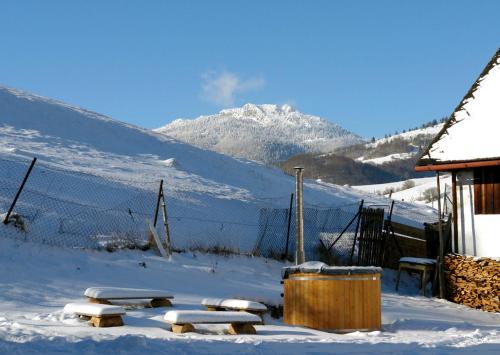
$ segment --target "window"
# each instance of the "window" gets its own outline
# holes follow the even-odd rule
[[[500,167],[497,166],[491,167],[478,168],[474,170],[474,204],[475,214],[500,214]]]

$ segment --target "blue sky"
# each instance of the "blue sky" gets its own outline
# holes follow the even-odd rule
[[[500,28],[498,24],[500,1],[201,1],[7,1],[0,2],[0,84],[55,98],[148,128],[154,128],[180,117],[190,118],[217,112],[222,108],[247,103],[290,103],[303,112],[322,116],[366,137],[377,136],[415,126],[450,113],[500,45]]]

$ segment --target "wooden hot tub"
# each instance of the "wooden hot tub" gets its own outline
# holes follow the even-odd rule
[[[301,265],[283,268],[284,288],[284,323],[309,327],[314,329],[338,332],[363,331],[379,330],[381,326],[381,302],[380,275],[383,269],[376,267],[331,267],[319,262],[309,262]]]

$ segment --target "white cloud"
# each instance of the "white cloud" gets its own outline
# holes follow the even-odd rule
[[[264,87],[266,81],[261,77],[257,77],[242,79],[235,74],[230,72],[225,71],[220,73],[214,72],[210,72],[202,75],[203,82],[202,85],[202,97],[209,102],[224,107],[234,105],[237,95]]]

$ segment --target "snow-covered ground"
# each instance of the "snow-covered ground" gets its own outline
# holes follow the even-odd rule
[[[426,202],[424,196],[425,191],[436,188],[437,186],[436,181],[436,177],[428,177],[424,178],[417,178],[401,181],[389,183],[366,185],[352,186],[352,188],[361,191],[377,194],[384,194],[387,196],[390,189],[393,191],[391,198],[398,201],[404,201],[421,204],[427,204],[432,207],[437,208],[436,202]],[[441,194],[449,194],[451,186],[451,178],[449,174],[442,174],[440,178],[440,184]],[[406,181],[410,181],[414,183],[414,186],[409,188],[405,188]]]
[[[167,353],[185,354],[200,353],[216,353],[220,354],[249,353],[299,354],[308,353],[466,353],[497,354],[500,350],[500,315],[474,310],[445,301],[419,296],[417,288],[418,280],[404,274],[400,294],[394,291],[395,272],[384,270],[382,290],[382,330],[367,333],[357,332],[341,335],[287,325],[266,315],[266,325],[256,326],[257,335],[226,335],[227,326],[207,325],[199,327],[200,333],[173,334],[162,318],[168,308],[128,310],[124,318],[125,326],[110,328],[92,328],[86,322],[61,312],[67,302],[84,301],[83,292],[89,286],[107,286],[167,289],[174,294],[174,309],[201,309],[200,302],[203,297],[241,297],[273,304],[281,303],[282,286],[280,282],[282,263],[263,259],[238,256],[227,257],[204,254],[175,254],[170,261],[155,255],[151,252],[128,251],[113,253],[72,250],[4,239],[0,239],[0,354],[51,353],[118,353],[122,354]]]
[[[363,159],[363,157],[358,158],[355,160],[365,163],[372,163],[370,164],[378,165],[390,162],[397,160],[400,160],[412,158],[415,154],[416,153],[395,153],[386,156],[375,158],[367,159]]]
[[[372,143],[365,144],[369,147],[377,147],[378,145],[390,142],[396,139],[411,140],[411,139],[421,135],[428,136],[426,135],[434,136],[438,134],[442,128],[444,124],[440,123],[433,126],[422,128],[411,130],[393,135],[385,138],[381,138]]]
[[[419,155],[422,148],[443,128],[443,123],[438,123],[440,124],[423,128],[411,130],[393,135],[388,137],[378,139],[373,142],[363,144],[367,152],[355,158],[358,162],[371,164],[374,165],[382,165],[388,163],[396,162],[400,160],[406,160],[411,159]],[[392,149],[388,151],[387,147],[383,147],[385,146],[394,142]]]

